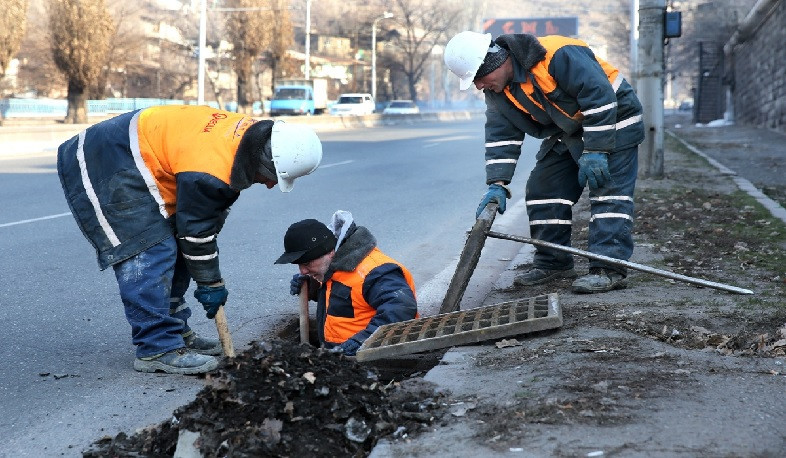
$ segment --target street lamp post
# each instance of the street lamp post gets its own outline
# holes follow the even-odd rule
[[[373,21],[372,28],[372,93],[372,97],[376,103],[376,85],[377,81],[376,72],[376,30],[378,21],[385,19],[389,19],[393,17],[393,14],[389,12],[384,12],[382,16],[377,18]]]

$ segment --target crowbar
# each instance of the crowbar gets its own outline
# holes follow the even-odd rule
[[[225,356],[230,357],[235,357],[235,353],[231,336],[229,332],[225,312],[223,306],[220,306],[215,316],[215,321],[221,345]]]
[[[687,276],[665,270],[655,268],[644,265],[605,256],[578,249],[536,239],[500,233],[499,232],[489,231],[486,236],[490,237],[514,241],[550,248],[562,251],[592,259],[602,261],[608,264],[622,266],[632,269],[653,274],[660,276],[693,284],[740,294],[755,294],[752,290],[745,289],[720,283],[709,281]]]

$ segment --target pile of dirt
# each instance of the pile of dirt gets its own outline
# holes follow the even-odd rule
[[[82,456],[89,457],[173,456],[182,430],[198,433],[197,445],[203,457],[233,456],[237,457],[284,456],[366,456],[382,436],[405,437],[416,432],[441,416],[443,408],[432,387],[421,380],[394,382],[381,381],[377,372],[346,357],[307,345],[278,341],[254,342],[249,349],[234,358],[225,360],[216,372],[206,376],[206,386],[191,403],[176,410],[171,420],[142,430],[131,436],[121,433],[114,437],[105,437],[95,442]]]

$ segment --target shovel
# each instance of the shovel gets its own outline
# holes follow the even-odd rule
[[[301,343],[309,343],[309,309],[308,300],[309,302],[308,293],[308,282],[303,280],[299,296],[299,319],[300,339]]]
[[[215,314],[215,321],[220,341],[225,356],[232,358],[235,357],[235,353],[231,336],[228,327],[224,308],[222,305]]]

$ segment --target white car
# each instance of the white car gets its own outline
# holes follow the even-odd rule
[[[331,115],[346,116],[360,116],[373,114],[375,110],[375,103],[371,95],[367,93],[346,93],[340,95],[335,104],[331,106],[329,111]]]
[[[392,100],[383,111],[383,114],[417,114],[420,112],[418,106],[411,100]]]

